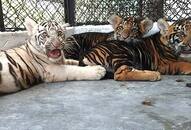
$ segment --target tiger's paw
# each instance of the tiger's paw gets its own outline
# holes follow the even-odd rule
[[[131,70],[128,69],[128,66],[124,65],[122,66],[121,67],[117,69],[117,72],[116,70],[114,76],[114,80],[120,81],[127,80],[128,80],[126,73],[127,73]]]
[[[104,77],[106,73],[106,69],[104,67],[97,65],[95,66],[86,66],[85,69],[86,67],[89,71],[87,74],[88,77],[87,78],[91,80],[98,80]]]
[[[144,71],[148,77],[149,80],[152,81],[157,81],[161,80],[161,76],[160,72],[156,71],[150,71],[144,70]]]
[[[122,81],[126,80],[141,81],[157,81],[161,79],[160,73],[156,71],[143,70],[139,70],[132,68],[127,67],[129,66],[124,65],[120,67],[119,67],[115,73],[114,75],[114,79],[117,80]]]

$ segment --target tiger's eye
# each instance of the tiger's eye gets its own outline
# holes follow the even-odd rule
[[[179,33],[176,35],[181,41],[183,39],[185,35],[183,33]]]
[[[63,34],[63,32],[61,31],[59,31],[57,32],[58,36],[62,36]]]
[[[121,26],[117,27],[117,30],[122,30],[123,28],[124,27]]]
[[[48,37],[48,35],[45,31],[44,33],[43,31],[42,36],[44,38]]]
[[[58,37],[60,37],[64,39],[65,37],[64,33],[62,31],[58,31],[57,33]]]

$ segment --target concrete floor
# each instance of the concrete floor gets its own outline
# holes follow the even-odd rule
[[[42,84],[26,90],[13,94],[0,97],[0,130],[191,130],[191,88],[185,86],[186,82],[191,82],[191,76],[163,76],[163,80],[156,82],[117,82],[113,80],[91,81],[78,81],[47,84]],[[181,79],[185,82],[176,82],[177,79]],[[147,101],[144,106],[144,101]]]

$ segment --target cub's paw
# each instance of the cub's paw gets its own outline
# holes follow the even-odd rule
[[[161,80],[161,76],[160,72],[156,71],[145,71],[147,70],[143,71],[148,75],[150,81],[156,81]]]
[[[125,66],[120,66],[122,67],[118,68],[114,75],[114,79],[117,80],[123,80],[121,81],[127,80],[131,80],[146,81],[157,81],[161,79],[160,73],[156,71],[143,70],[139,70],[132,68],[133,69],[129,68],[127,67],[129,66],[123,65]]]
[[[104,77],[106,73],[106,69],[104,67],[97,65],[95,66],[86,66],[87,69],[88,67],[89,72],[87,76],[88,76],[88,79],[93,80],[98,80]]]
[[[156,81],[161,80],[161,76],[160,72],[156,71],[143,70],[145,71],[142,72],[146,73],[144,75],[149,78],[147,79],[150,81]]]
[[[127,74],[132,70],[129,70],[128,66],[124,65],[120,67],[115,71],[114,76],[114,80],[121,81],[129,80],[128,75]]]

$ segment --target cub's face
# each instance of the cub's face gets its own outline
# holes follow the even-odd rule
[[[129,17],[124,19],[116,15],[114,15],[110,17],[109,21],[112,26],[114,30],[114,35],[116,40],[120,40],[127,41],[130,39],[135,38],[142,38],[142,36],[148,32],[152,27],[153,25],[153,21],[152,21],[147,18],[141,18]]]
[[[177,54],[190,55],[191,57],[191,20],[187,19],[183,19],[175,22],[171,25],[168,24],[165,20],[162,19],[158,20],[158,24],[161,31],[160,31],[162,36],[161,37],[162,42],[172,48]]]
[[[62,50],[65,39],[65,37],[64,30],[54,21],[49,21],[38,24],[31,19],[27,18],[26,17],[25,24],[25,25],[31,40],[30,41],[35,47],[38,51],[46,55],[51,61],[56,62],[64,58],[63,52]]]

